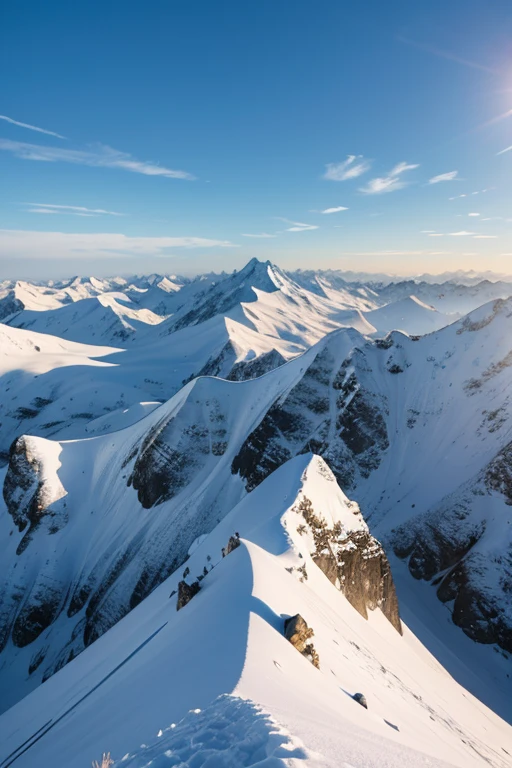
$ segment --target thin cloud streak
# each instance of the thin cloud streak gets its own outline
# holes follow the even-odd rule
[[[36,208],[29,208],[25,211],[28,213],[44,214],[51,215],[60,215],[58,214],[67,215],[72,215],[84,217],[95,217],[96,214],[89,213],[85,213],[66,211],[58,211],[44,207],[40,208],[34,207]]]
[[[250,238],[261,239],[276,238],[277,236],[276,234],[264,233],[260,233],[254,234],[246,233],[241,235],[244,237]]]
[[[324,179],[334,181],[343,181],[359,177],[370,169],[371,165],[371,161],[366,159],[361,155],[348,155],[345,161],[338,163],[330,163],[326,165],[326,170],[323,176]]]
[[[458,175],[458,170],[453,171],[437,175],[429,179],[428,184],[433,185],[431,184],[436,184],[441,182],[445,182],[449,181],[456,180]]]
[[[348,208],[344,206],[337,206],[339,207],[334,207],[326,209],[322,211],[319,212],[322,214],[331,214],[339,212],[348,210]]]
[[[285,223],[293,225],[284,231],[293,232],[299,232],[315,230],[319,228],[317,225],[312,225],[304,223],[292,221],[282,217],[275,217],[279,220]]]
[[[444,51],[436,48],[407,38],[399,35],[395,38],[400,42],[404,44],[426,52],[437,57],[453,61],[459,64],[495,75],[503,74],[500,71],[479,63],[458,56],[448,51]]]
[[[55,132],[40,128],[32,125],[17,121],[9,117],[4,115],[0,115],[0,120],[3,120],[13,125],[48,135],[61,139],[65,139],[67,138]]]
[[[110,211],[103,209],[90,209],[86,207],[80,206],[63,205],[40,203],[29,202],[22,205],[32,206],[36,207],[30,210],[34,211],[52,213],[68,213],[78,215],[110,215],[120,217],[126,216],[125,214],[117,212]]]
[[[364,194],[380,194],[392,192],[408,186],[408,182],[403,181],[399,176],[403,173],[418,168],[419,164],[409,164],[405,162],[400,162],[391,170],[387,176],[383,177],[377,177],[369,181],[365,187],[360,188],[360,192]]]
[[[8,151],[17,157],[22,159],[46,162],[63,162],[94,167],[104,167],[121,169],[150,176],[161,176],[169,178],[191,180],[195,178],[192,174],[184,171],[171,169],[148,162],[135,160],[130,154],[118,151],[108,146],[100,144],[94,146],[88,150],[74,150],[31,144],[4,139],[0,139],[0,150]]]

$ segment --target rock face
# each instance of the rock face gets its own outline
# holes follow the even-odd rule
[[[177,611],[181,610],[184,606],[188,604],[192,599],[200,590],[200,585],[198,581],[196,581],[189,585],[188,583],[183,580],[178,583],[178,594],[176,607]]]
[[[310,640],[314,633],[313,629],[309,627],[306,622],[300,614],[296,615],[285,620],[284,627],[284,633],[287,640],[303,655],[307,657],[316,668],[320,668],[319,656]]]
[[[509,443],[474,480],[448,496],[432,510],[416,519],[413,524],[403,525],[393,531],[389,539],[397,556],[407,560],[410,572],[417,579],[429,581],[435,586],[438,598],[443,602],[452,604],[452,619],[470,638],[478,642],[496,644],[508,653],[512,652],[512,612],[508,609],[512,592],[512,542],[501,539],[490,539],[492,548],[486,543],[489,526],[485,512],[491,504],[500,516],[499,522],[505,527],[512,524],[512,499],[510,494],[512,471],[512,453]]]
[[[305,520],[297,529],[302,535],[308,531],[312,534],[314,549],[311,553],[312,559],[334,585],[339,589],[358,612],[367,620],[369,610],[380,608],[395,629],[402,634],[398,602],[389,562],[381,545],[369,532],[360,515],[358,506],[353,503],[354,523],[355,530],[349,531],[339,523],[330,528],[324,518],[314,510],[311,501],[304,496],[294,510]]]
[[[490,542],[493,548],[489,551],[485,535],[490,533],[485,510],[491,505],[495,509],[494,526],[497,518],[504,528],[512,524],[512,443],[508,443],[491,461],[476,478],[445,498],[432,510],[418,518],[413,525],[402,525],[393,532],[390,541],[398,557],[408,560],[409,570],[415,578],[432,582],[441,602],[453,602],[452,619],[471,638],[482,643],[497,643],[504,651],[512,652],[512,611],[507,610],[512,592],[512,541],[501,538]]]
[[[64,505],[57,509],[49,509],[53,504],[67,494],[57,476],[55,456],[49,458],[41,452],[41,446],[46,442],[38,438],[23,436],[14,441],[10,449],[9,465],[3,488],[3,496],[9,513],[21,533],[29,526],[29,530],[20,544],[19,553],[27,546],[31,532],[45,519],[48,531],[54,533],[64,526],[67,518]]]
[[[233,551],[240,546],[240,536],[236,533],[229,538],[227,545],[222,551],[223,557],[229,555]]]
[[[245,480],[247,489],[251,490],[280,465],[293,456],[305,452],[312,451],[323,456],[332,468],[340,485],[345,489],[353,488],[360,477],[367,478],[372,470],[378,467],[383,453],[389,445],[386,423],[386,400],[380,395],[376,396],[359,381],[355,373],[356,366],[369,367],[365,349],[350,342],[360,343],[363,339],[355,332],[348,332],[320,350],[299,381],[285,396],[277,399],[257,427],[246,439],[232,464],[232,473],[238,473]]]

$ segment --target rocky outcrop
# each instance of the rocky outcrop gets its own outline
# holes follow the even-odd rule
[[[436,589],[437,595],[442,602],[451,604],[452,621],[476,642],[499,645],[505,651],[512,652],[512,611],[509,606],[512,592],[512,545],[485,535],[488,525],[485,516],[478,511],[492,504],[496,512],[501,507],[502,524],[507,525],[512,521],[510,510],[512,503],[512,448],[508,443],[476,479],[445,498],[437,507],[410,523],[401,526],[392,532],[390,541],[397,556],[407,560],[410,572],[415,578],[430,581]]]
[[[228,541],[227,546],[222,549],[222,556],[224,557],[228,555],[233,551],[240,546],[240,538],[238,533],[236,533],[230,537]]]
[[[272,350],[251,360],[243,361],[234,364],[227,378],[232,381],[244,381],[262,376],[272,370],[281,366],[286,362],[284,357],[276,350]]]
[[[200,585],[198,581],[192,582],[194,583],[190,584],[183,580],[178,583],[178,594],[176,606],[177,611],[181,610],[184,606],[188,604],[192,599],[200,590]]]
[[[32,531],[46,518],[48,533],[55,533],[66,524],[67,517],[65,503],[51,509],[53,504],[67,495],[56,473],[59,463],[56,455],[49,457],[41,454],[41,445],[44,441],[39,438],[21,436],[10,447],[9,464],[3,487],[3,496],[9,513],[21,533],[28,527],[30,528],[18,548],[18,555],[26,547]]]
[[[340,485],[346,489],[352,488],[358,478],[367,478],[371,472],[378,467],[383,453],[389,446],[386,422],[386,402],[362,386],[355,373],[356,365],[362,366],[366,371],[370,370],[364,350],[355,347],[340,366],[336,346],[326,345],[317,355],[300,380],[285,396],[277,399],[259,424],[246,439],[232,462],[232,472],[244,478],[247,490],[251,490],[280,465],[296,455],[311,451],[323,456],[331,467]]]
[[[314,633],[313,629],[309,627],[306,622],[300,614],[297,614],[285,620],[284,627],[284,634],[287,640],[303,655],[307,657],[316,668],[320,668],[319,656],[310,640]]]
[[[136,447],[127,461],[132,459],[135,452],[136,458],[133,469],[126,483],[137,491],[138,498],[143,507],[147,509],[171,499],[195,477],[211,455],[222,457],[227,447],[226,416],[220,404],[215,398],[211,398],[204,408],[198,408],[195,400],[187,400],[177,414],[165,417],[152,428],[145,437],[141,445]]]
[[[402,635],[402,629],[396,592],[389,562],[381,545],[370,533],[360,517],[359,508],[354,504],[353,511],[356,517],[354,524],[355,530],[348,531],[338,522],[330,529],[324,518],[314,510],[311,501],[304,496],[294,510],[306,521],[297,530],[301,535],[308,529],[312,534],[315,548],[311,555],[314,562],[364,618],[368,618],[368,611],[380,608],[395,629]]]

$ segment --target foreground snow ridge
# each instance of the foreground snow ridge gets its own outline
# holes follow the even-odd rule
[[[0,717],[0,768],[45,768],[54,764],[56,754],[64,768],[83,768],[109,751],[116,768],[242,768],[246,766],[302,768],[447,768],[509,768],[512,743],[510,727],[455,682],[405,625],[401,636],[377,607],[365,619],[314,561],[317,542],[306,530],[297,509],[305,497],[328,524],[349,530],[366,528],[356,507],[345,497],[322,458],[309,454],[289,460],[234,506],[209,534],[198,534],[187,561],[136,607],[83,652]],[[284,637],[285,620],[298,612],[312,629],[321,664],[319,670]],[[178,583],[199,581],[200,590],[180,611],[176,611]],[[235,532],[240,533],[240,545],[223,558],[222,550]],[[368,711],[352,699],[357,690],[366,695]]]
[[[235,768],[271,768],[305,766],[330,768],[332,764],[320,755],[305,748],[300,740],[292,736],[267,713],[253,702],[236,696],[226,694],[219,697],[203,710],[192,710],[177,724],[172,724],[164,731],[160,731],[155,741],[150,746],[142,746],[138,752],[124,756],[117,764],[131,768]]]

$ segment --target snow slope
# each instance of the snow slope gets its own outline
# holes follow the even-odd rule
[[[401,330],[410,335],[423,335],[437,330],[459,319],[458,315],[448,315],[440,312],[420,300],[416,296],[412,295],[406,298],[383,306],[377,309],[364,313],[365,320],[371,324],[379,334],[386,334],[393,330]]]
[[[3,515],[5,549],[0,564],[5,583],[12,583],[15,567],[17,588],[2,613],[2,628],[8,638],[19,627],[22,637],[3,651],[5,679],[19,680],[38,658],[41,664],[25,681],[28,690],[121,618],[184,560],[193,538],[212,529],[240,499],[288,459],[313,449],[325,457],[343,488],[357,499],[374,533],[407,562],[412,575],[429,583],[428,594],[439,596],[433,616],[453,618],[469,637],[489,645],[478,658],[495,692],[473,680],[467,684],[502,712],[504,691],[510,686],[508,648],[511,616],[507,599],[510,516],[510,395],[512,384],[509,358],[511,302],[495,302],[454,325],[415,341],[397,332],[383,341],[369,341],[353,330],[335,331],[301,356],[259,378],[238,383],[200,377],[128,429],[89,440],[61,443],[59,480],[67,491],[66,504],[74,515],[58,514],[63,526],[49,537],[44,526],[16,534],[9,516]],[[32,474],[16,464],[10,468],[3,492],[12,514],[18,509],[17,488],[32,483]],[[47,602],[49,579],[54,594],[44,626],[25,636],[36,607]],[[58,512],[51,507],[45,513],[52,522]],[[66,617],[71,601],[79,607]],[[85,605],[87,621],[78,628]]]
[[[95,344],[99,342],[113,346],[132,342],[136,337],[138,331],[146,330],[148,326],[156,325],[162,322],[162,318],[149,310],[132,307],[126,303],[127,299],[123,295],[108,293],[95,298],[85,299],[53,310],[37,311],[24,309],[20,312],[6,319],[9,325],[57,336],[82,343]]]
[[[109,750],[116,765],[196,768],[200,766],[314,766],[318,768],[409,768],[417,766],[475,768],[484,765],[507,768],[512,752],[511,728],[457,684],[406,627],[402,638],[377,610],[366,622],[311,561],[309,541],[297,532],[297,503],[307,496],[315,508],[350,526],[354,515],[323,461],[305,454],[288,463],[241,501],[195,549],[187,562],[191,580],[206,569],[199,594],[178,613],[174,591],[182,577],[181,568],[96,643],[0,718],[0,767],[34,768],[59,762],[67,768],[80,768]],[[283,638],[283,618],[299,612],[314,630],[313,642],[321,658],[318,671]],[[223,559],[220,551],[234,530],[240,531],[242,545]],[[365,692],[369,707],[366,711],[350,698],[356,690]],[[306,565],[308,580],[300,575]]]

